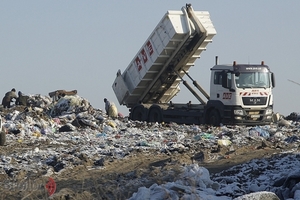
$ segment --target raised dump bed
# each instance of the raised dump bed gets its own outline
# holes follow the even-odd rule
[[[207,44],[211,42],[213,37],[217,33],[210,18],[209,12],[205,11],[193,11],[191,7],[184,7],[179,11],[168,11],[162,18],[123,73],[119,70],[116,78],[112,86],[120,105],[124,105],[130,107],[139,103],[168,103],[180,90],[179,85],[184,74],[184,72],[188,72],[189,68],[194,65],[195,61],[206,48]],[[192,16],[196,16],[196,19],[192,19]],[[200,34],[198,25],[200,27]]]

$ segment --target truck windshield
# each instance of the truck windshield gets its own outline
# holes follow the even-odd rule
[[[241,72],[239,76],[235,76],[235,78],[236,86],[239,88],[269,88],[270,86],[270,82],[269,73],[265,72]]]

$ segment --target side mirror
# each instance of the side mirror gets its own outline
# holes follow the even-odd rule
[[[271,73],[271,77],[272,85],[273,89],[275,86],[275,77],[274,73]]]
[[[240,75],[240,72],[236,72],[235,75],[237,77],[241,76]]]

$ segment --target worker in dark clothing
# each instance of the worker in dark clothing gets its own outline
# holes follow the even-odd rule
[[[110,102],[105,98],[104,97],[105,108],[106,114],[109,115]]]
[[[25,95],[20,91],[18,93],[18,98],[16,100],[16,105],[28,106],[28,99],[29,97]]]
[[[5,108],[9,108],[12,106],[10,105],[13,100],[13,99],[17,99],[18,98],[15,92],[16,92],[15,88],[14,87],[11,91],[7,92],[3,98],[2,103],[3,107]]]

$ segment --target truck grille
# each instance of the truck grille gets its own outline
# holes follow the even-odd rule
[[[243,97],[242,100],[243,100],[243,104],[246,105],[266,105],[267,99],[267,97]]]

